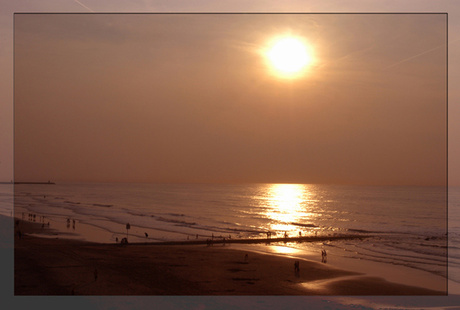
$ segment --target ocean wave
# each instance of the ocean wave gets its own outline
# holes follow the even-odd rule
[[[101,204],[95,203],[91,205],[98,207],[102,207],[109,208],[114,206],[110,204],[109,204]]]
[[[185,215],[181,213],[182,214],[174,213],[167,213],[167,215],[179,217],[181,217],[185,216]]]
[[[446,276],[446,270],[447,264],[446,257],[428,257],[422,258],[419,256],[404,254],[399,251],[393,251],[390,249],[384,250],[379,243],[373,243],[361,246],[356,244],[352,245],[349,244],[345,246],[340,243],[329,243],[325,245],[339,249],[343,251],[345,256],[356,259],[363,259],[377,262],[403,266],[418,269],[442,276]]]
[[[64,203],[73,204],[80,204],[80,202],[74,202],[66,200],[65,202],[64,200]]]
[[[347,228],[349,229],[345,229],[350,232],[365,233],[380,233],[377,231],[373,231],[362,229],[355,229]]]
[[[183,221],[172,219],[170,219],[162,217],[156,217],[156,220],[165,222],[178,224],[187,225],[196,225],[196,223],[194,222],[189,222]]]
[[[392,245],[388,247],[388,244],[380,243],[368,245],[364,244],[356,245],[357,248],[361,249],[361,252],[367,256],[371,256],[389,259],[395,259],[407,262],[411,262],[431,264],[436,265],[445,265],[445,255],[435,255],[432,253],[417,251],[418,255],[414,255],[414,248],[411,248],[411,252],[403,252],[400,250],[407,250],[407,247],[397,247]],[[366,253],[362,252],[365,251]],[[385,256],[378,256],[383,255]]]
[[[290,222],[289,224],[297,226],[306,227],[312,227],[310,228],[320,227],[317,225],[309,223],[307,224],[295,222]]]

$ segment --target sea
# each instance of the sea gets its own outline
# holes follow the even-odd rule
[[[55,184],[14,184],[14,209],[3,208],[0,212],[23,220],[41,223],[44,231],[53,232],[42,237],[78,239],[103,243],[115,243],[126,237],[130,243],[219,239],[264,239],[269,231],[272,238],[288,236],[288,241],[269,245],[262,243],[251,246],[253,251],[318,259],[322,249],[327,251],[329,261],[344,260],[356,268],[363,260],[406,270],[414,270],[440,278],[446,279],[449,266],[449,280],[460,284],[460,190],[456,188],[436,187],[324,185],[316,184],[157,184],[135,183],[59,183]],[[361,238],[312,242],[289,242],[289,237],[310,236],[336,236],[347,235]],[[5,206],[12,203],[11,191],[12,185],[2,184],[0,192],[0,202]],[[226,246],[239,247],[234,244]]]

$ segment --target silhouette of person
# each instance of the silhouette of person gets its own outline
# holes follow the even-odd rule
[[[322,252],[322,262],[325,263],[327,262],[327,254],[326,250],[323,249]]]

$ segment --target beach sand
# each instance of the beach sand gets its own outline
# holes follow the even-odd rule
[[[187,295],[445,295],[445,293],[422,288],[391,283],[383,279],[353,272],[332,268],[327,264],[300,259],[300,271],[297,275],[294,270],[295,259],[285,256],[256,253],[239,249],[232,249],[231,245],[183,245],[99,244],[67,239],[61,235],[54,235],[53,231],[48,231],[48,238],[41,238],[30,235],[44,230],[37,223],[20,222],[22,237],[15,235],[15,244],[14,248],[15,260],[14,285],[15,295]]]

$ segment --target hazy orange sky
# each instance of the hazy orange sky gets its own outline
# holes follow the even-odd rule
[[[446,185],[446,14],[440,14],[105,14],[16,14],[15,19],[15,180],[181,182],[263,182]],[[299,78],[285,79],[273,74],[261,52],[276,37],[285,34],[295,35],[308,41],[316,59],[305,75]]]

